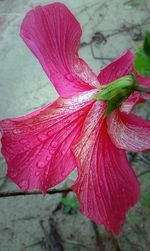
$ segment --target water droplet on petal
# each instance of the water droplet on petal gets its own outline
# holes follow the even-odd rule
[[[38,172],[35,172],[35,175],[38,176],[40,175],[40,172],[36,171]]]
[[[73,75],[71,74],[67,74],[66,73],[65,78],[70,81],[74,81],[75,79]]]
[[[57,142],[53,141],[51,144],[52,147],[56,147],[57,146]]]
[[[39,168],[43,168],[45,165],[46,164],[42,161],[39,161],[37,164],[38,169]]]
[[[65,155],[66,151],[64,150],[63,149],[62,154]]]
[[[107,225],[109,226],[110,225],[110,221],[108,220],[106,220]]]
[[[46,175],[48,175],[49,171],[48,170],[43,173]]]
[[[25,139],[21,139],[20,142],[22,144],[24,144],[28,141]]]
[[[55,150],[54,149],[50,149],[49,152],[52,156],[55,152]]]
[[[66,178],[66,174],[64,173],[61,174],[62,179],[65,179]]]
[[[10,173],[12,178],[16,177],[17,174],[15,173],[13,169],[9,171],[11,172]]]
[[[30,144],[26,144],[24,147],[25,152],[26,151],[30,149]]]
[[[51,155],[47,156],[46,160],[49,161],[51,160]]]
[[[20,129],[14,129],[13,132],[15,134],[19,134],[21,132]]]
[[[47,138],[47,136],[43,134],[39,134],[41,135],[38,135],[38,139],[40,142],[44,142]]]
[[[8,125],[11,123],[9,119],[7,119],[3,121],[3,124]]]
[[[27,180],[24,180],[20,182],[19,185],[22,189],[27,190],[29,188],[29,184]]]
[[[117,72],[117,76],[119,79],[122,75],[122,70]]]
[[[100,186],[103,186],[103,182],[100,178],[99,182]]]
[[[96,191],[96,193],[95,193],[98,198],[101,199],[102,199],[102,197],[100,193]],[[91,187],[90,191],[94,190],[93,189],[93,187]]]

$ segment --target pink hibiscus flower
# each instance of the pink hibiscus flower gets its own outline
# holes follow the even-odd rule
[[[73,186],[73,190],[76,194],[79,201],[81,213],[85,215],[94,221],[99,224],[104,224],[107,230],[110,230],[117,234],[121,231],[121,225],[125,219],[125,214],[129,208],[133,207],[138,200],[140,191],[139,184],[135,175],[128,162],[125,150],[136,152],[150,148],[150,124],[144,120],[129,112],[141,99],[136,92],[131,94],[123,104],[115,109],[108,117],[104,116],[106,109],[106,102],[92,98],[99,92],[100,86],[105,85],[128,74],[132,68],[134,57],[133,53],[129,50],[101,71],[97,79],[96,76],[88,66],[78,55],[79,44],[82,31],[78,22],[68,9],[63,4],[55,3],[43,7],[39,6],[28,12],[22,23],[20,33],[25,42],[38,59],[47,75],[55,87],[60,96],[56,101],[24,117],[11,119],[7,119],[0,121],[0,130],[2,134],[2,153],[6,160],[8,167],[7,176],[15,182],[21,189],[28,190],[39,188],[44,194],[50,188],[61,182],[77,167],[78,171],[78,177]]]

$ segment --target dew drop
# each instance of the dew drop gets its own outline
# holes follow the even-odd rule
[[[10,120],[8,119],[7,119],[3,121],[3,124],[8,125],[10,124]]]
[[[43,168],[45,165],[45,163],[41,161],[40,160],[37,164],[38,169],[39,168]]]
[[[27,143],[24,147],[25,152],[26,151],[30,149],[30,145],[28,144]]]
[[[56,147],[57,146],[57,142],[53,141],[51,144],[52,147]]]
[[[47,156],[46,160],[49,161],[51,160],[51,155]]]
[[[49,152],[52,156],[55,152],[55,150],[54,149],[50,149]]]
[[[102,199],[102,197],[100,193],[98,192],[96,192],[96,196],[100,199]],[[93,187],[91,187],[90,190],[91,192],[93,189]]]
[[[119,70],[116,74],[117,77],[119,78],[121,76],[121,72]]]
[[[39,134],[41,135],[38,135],[38,139],[40,142],[44,142],[47,138],[47,136],[43,134]]]
[[[40,172],[36,171],[38,172],[35,172],[35,175],[38,176],[40,175]]]
[[[17,174],[15,173],[13,169],[11,169],[10,173],[12,178],[15,178]]]
[[[102,185],[103,187],[103,181],[100,179],[99,183],[101,187]]]
[[[22,189],[27,190],[29,188],[29,184],[27,180],[24,180],[20,182],[19,185]]]
[[[48,132],[47,133],[48,137],[51,137],[53,133],[50,131]]]
[[[21,138],[20,143],[23,144],[27,143],[27,140],[26,139],[22,139]]]
[[[72,74],[67,74],[66,73],[65,78],[70,81],[74,81],[75,78],[74,77]]]
[[[67,173],[63,172],[61,174],[62,179],[65,179],[66,178],[66,174]]]
[[[48,170],[43,173],[46,175],[48,175],[49,171],[48,173]]]
[[[15,135],[20,133],[21,132],[20,129],[14,129],[13,132]]]
[[[64,150],[63,149],[62,154],[65,155],[66,151]]]

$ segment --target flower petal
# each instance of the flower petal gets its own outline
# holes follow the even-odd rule
[[[139,197],[139,185],[135,175],[128,163],[127,158],[123,150],[116,148],[111,141],[107,133],[107,126],[105,121],[99,116],[96,121],[90,120],[91,131],[88,130],[88,125],[89,121],[85,121],[86,125],[79,142],[74,147],[74,152],[75,156],[78,161],[78,165],[79,173],[78,178],[73,187],[73,189],[77,195],[80,205],[81,213],[85,215],[98,224],[104,224],[107,230],[110,230],[116,234],[118,234],[121,230],[121,225],[125,219],[125,214],[137,201]],[[100,111],[98,115],[101,115]]]
[[[27,45],[39,60],[49,79],[51,80],[59,94],[63,97],[68,97],[73,95],[79,92],[89,90],[95,88],[92,86],[98,85],[98,81],[96,76],[89,68],[87,64],[82,60],[77,55],[80,43],[80,39],[82,31],[78,22],[69,10],[63,4],[59,3],[56,3],[47,5],[43,6],[38,6],[34,9],[28,12],[23,21],[21,27],[20,34],[23,39]]]
[[[91,103],[91,95],[93,95],[93,91],[90,91],[72,98],[64,100],[60,98],[53,103],[29,115],[16,119],[8,119],[0,121],[0,131],[2,134],[2,153],[6,160],[8,167],[7,175],[22,189],[27,190],[38,188],[44,193],[51,187],[63,181],[66,177],[76,166],[75,160],[70,148],[71,145],[74,141],[79,136],[82,125]]]
[[[129,50],[127,50],[120,56],[116,59],[110,64],[108,65],[103,69],[101,71],[98,77],[98,79],[101,85],[107,84],[123,76],[128,75],[134,59],[134,54]]]
[[[133,72],[136,77],[137,81],[141,84],[142,84],[147,87],[150,87],[150,77],[146,77],[140,76],[140,74],[133,69]]]
[[[108,130],[109,136],[110,134],[111,139],[116,146],[116,147],[130,151],[137,152],[145,150],[150,149],[150,123],[139,117],[133,114],[127,114],[122,112],[116,111],[115,111],[107,118]]]
[[[130,95],[127,99],[127,100],[124,101],[120,107],[120,111],[123,112],[129,113],[133,110],[136,105],[141,103],[145,102],[145,98],[141,97],[139,94],[140,93],[136,91]]]

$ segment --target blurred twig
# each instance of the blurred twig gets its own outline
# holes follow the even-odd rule
[[[118,241],[116,237],[110,232],[106,232],[106,235],[104,239],[105,239],[105,242],[109,240],[110,242],[111,240],[112,247],[114,247],[116,251],[121,251],[121,249]]]
[[[49,231],[47,231],[44,225],[43,221],[40,221],[40,224],[44,234],[46,244],[47,248],[47,250],[52,251],[64,251],[64,249],[61,242],[61,238],[57,230],[56,225],[53,219],[51,217],[49,220],[49,229],[50,227]]]
[[[130,152],[128,153],[129,159],[129,163],[131,164],[135,159],[137,155],[138,154],[134,152]]]
[[[99,247],[98,251],[105,251],[105,247],[103,241],[103,239],[102,239],[98,230],[98,228],[97,224],[91,221],[93,229],[95,233],[97,245]]]
[[[139,153],[138,156],[139,154],[140,159],[142,159],[145,164],[149,166],[150,166],[150,160],[148,160],[148,159],[144,157],[143,153]]]
[[[8,192],[0,192],[0,198],[5,197],[21,196],[32,195],[39,195],[43,194],[39,191],[35,191],[37,190],[29,192],[24,191],[20,191]],[[45,193],[47,194],[51,194],[64,193],[72,192],[72,189],[70,188],[66,188],[62,189],[57,189],[49,190]]]

